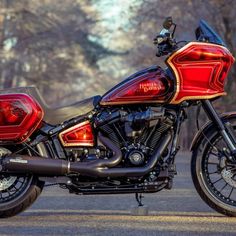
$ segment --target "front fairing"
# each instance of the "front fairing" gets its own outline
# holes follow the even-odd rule
[[[232,55],[226,47],[217,44],[202,42],[190,42],[183,47],[173,53],[167,58],[166,63],[173,73],[175,77],[175,93],[170,102],[170,104],[178,104],[184,101],[189,100],[193,100],[210,99],[218,97],[226,94],[224,88],[227,75],[234,61],[234,59]]]

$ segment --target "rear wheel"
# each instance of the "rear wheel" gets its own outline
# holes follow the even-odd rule
[[[43,187],[43,183],[39,182],[37,178],[31,175],[19,175],[1,174],[0,172],[0,218],[11,217],[18,214],[23,211],[31,205],[37,198],[41,192]],[[1,147],[1,154],[6,154],[10,152],[6,149]]]
[[[192,178],[195,186],[198,192],[201,197],[210,207],[219,212],[228,216],[236,216],[236,164],[229,160],[229,158],[226,158],[227,146],[220,134],[216,131],[212,131],[210,135],[208,135],[208,139],[210,142],[203,140],[199,147],[194,150],[192,158],[191,167]]]

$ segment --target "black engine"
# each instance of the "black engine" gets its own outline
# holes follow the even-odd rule
[[[114,143],[121,148],[123,155],[123,160],[122,165],[127,166],[141,166],[145,164],[160,140],[162,134],[164,133],[172,127],[175,120],[175,118],[172,114],[168,114],[163,108],[155,107],[145,108],[137,110],[133,109],[106,111],[101,112],[96,119],[95,123],[98,129]],[[169,154],[167,150],[166,155]]]
[[[123,154],[123,158],[121,164],[124,167],[130,167],[134,166],[137,167],[145,165],[151,155],[158,145],[162,135],[172,128],[175,121],[175,115],[167,111],[162,107],[157,107],[139,108],[139,109],[135,108],[128,108],[122,109],[114,108],[110,110],[106,109],[102,110],[94,119],[94,124],[96,132],[100,132],[103,136],[107,137],[118,147],[119,147]],[[111,156],[113,154],[101,144],[98,138],[96,147],[79,147],[66,150],[70,161],[91,161]],[[165,151],[164,156],[168,154],[168,150]]]

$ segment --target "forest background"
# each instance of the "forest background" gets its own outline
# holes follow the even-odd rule
[[[230,0],[90,0],[0,0],[0,85],[2,89],[12,87],[33,85],[38,87],[44,98],[52,106],[63,105],[98,94],[102,94],[131,74],[139,70],[152,65],[159,65],[165,68],[164,59],[155,57],[156,50],[152,40],[162,28],[163,19],[168,16],[172,16],[177,28],[176,36],[178,40],[195,40],[194,32],[200,19],[206,20],[222,37],[235,57],[236,35],[236,23],[235,18],[236,0]],[[228,95],[214,104],[220,112],[236,110],[236,62],[231,71],[226,87]],[[188,113],[189,121],[183,126],[181,143],[184,148],[189,148],[193,135],[196,131],[195,122],[196,108],[192,108]],[[201,123],[205,123],[205,117],[200,115]]]

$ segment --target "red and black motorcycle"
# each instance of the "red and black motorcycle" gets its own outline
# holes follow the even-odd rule
[[[202,106],[209,118],[210,122],[200,129],[193,141],[191,148],[193,153],[191,167],[193,181],[198,192],[204,201],[217,211],[229,216],[236,216],[236,138],[235,134],[236,124],[236,112],[218,115],[212,104],[213,100],[225,95],[224,86],[226,77],[234,59],[222,40],[205,21],[201,21],[196,31],[196,42],[176,42],[174,35],[176,26],[170,17],[163,22],[163,29],[153,42],[157,45],[157,56],[169,55],[166,60],[167,69],[163,69],[158,66],[153,66],[135,73],[102,96],[96,96],[73,104],[69,106],[52,109],[47,106],[36,88],[32,87],[16,88],[2,91],[0,97],[0,217],[9,217],[17,214],[24,210],[34,202],[41,192],[45,182],[57,184],[75,194],[108,194],[135,193],[137,200],[141,205],[140,194],[157,192],[163,189],[171,189],[173,178],[176,173],[175,162],[175,156],[179,149],[178,142],[181,125],[187,118],[185,110],[191,106]]]

